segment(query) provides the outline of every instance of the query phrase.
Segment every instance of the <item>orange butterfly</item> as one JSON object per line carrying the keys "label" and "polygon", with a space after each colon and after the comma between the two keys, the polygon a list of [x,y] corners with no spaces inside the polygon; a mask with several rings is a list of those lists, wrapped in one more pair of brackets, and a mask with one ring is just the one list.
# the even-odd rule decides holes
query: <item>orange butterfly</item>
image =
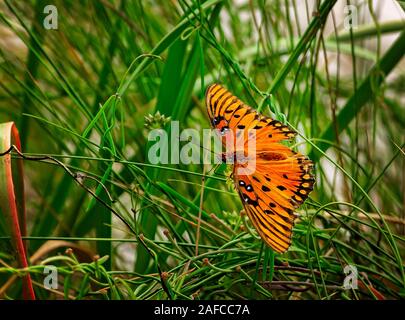
{"label": "orange butterfly", "polygon": [[[233,148],[230,154],[223,155],[223,161],[229,157],[234,159],[233,175],[236,188],[242,200],[246,212],[262,239],[278,253],[284,253],[290,246],[295,215],[293,211],[303,203],[313,189],[315,180],[312,174],[313,164],[307,157],[278,142],[293,138],[297,133],[287,126],[278,121],[262,115],[244,103],[219,84],[213,84],[206,89],[206,105],[212,127],[218,130],[225,139],[230,133],[233,140]],[[254,132],[255,140],[255,170],[249,173],[241,173],[238,169],[246,167],[246,163],[238,160],[237,154],[241,153],[246,156],[248,143],[251,138],[250,132]],[[240,130],[244,130],[242,146],[238,148],[237,140],[241,137]],[[225,144],[224,138],[221,143]]]}

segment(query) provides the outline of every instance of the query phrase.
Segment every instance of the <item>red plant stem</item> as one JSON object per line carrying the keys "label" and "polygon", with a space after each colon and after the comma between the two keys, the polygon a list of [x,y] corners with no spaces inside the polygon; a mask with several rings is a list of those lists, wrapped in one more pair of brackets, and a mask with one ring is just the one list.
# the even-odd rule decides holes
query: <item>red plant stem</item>
{"label": "red plant stem", "polygon": [[[11,159],[11,154],[6,154],[4,157],[4,164],[8,203],[10,216],[8,220],[10,223],[12,238],[14,242],[13,244],[16,251],[19,264],[21,268],[28,268],[28,263],[26,255],[26,249],[24,241],[22,239],[22,235],[25,235],[26,231],[25,218],[25,212],[24,197],[22,203],[18,203],[21,207],[17,208],[15,189],[13,179]],[[20,141],[18,131],[14,124],[15,123],[7,123],[5,132],[2,132],[7,135],[6,145],[7,143],[10,148],[12,138],[14,141],[16,146],[20,151]],[[23,277],[23,298],[27,300],[35,300],[35,295],[30,275],[28,274]],[[18,170],[21,175],[21,180],[23,177],[22,164],[19,164]],[[22,183],[20,187],[23,194],[23,183]]]}

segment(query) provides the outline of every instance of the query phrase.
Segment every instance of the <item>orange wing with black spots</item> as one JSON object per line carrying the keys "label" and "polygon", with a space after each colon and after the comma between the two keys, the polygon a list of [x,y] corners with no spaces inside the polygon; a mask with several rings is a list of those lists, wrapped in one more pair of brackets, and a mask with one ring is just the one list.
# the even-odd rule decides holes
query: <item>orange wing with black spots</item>
{"label": "orange wing with black spots", "polygon": [[[260,114],[233,95],[228,90],[217,84],[213,84],[206,90],[206,102],[208,114],[212,125],[222,133],[228,130],[255,130],[256,143],[255,158],[255,171],[248,175],[239,175],[237,168],[244,166],[236,160],[234,164],[234,173],[235,185],[242,200],[246,211],[254,226],[263,240],[277,252],[282,253],[288,250],[291,244],[292,230],[295,218],[294,210],[300,206],[312,191],[315,179],[312,173],[314,164],[305,156],[278,142],[293,138],[296,134],[292,129],[278,121]],[[244,136],[246,145],[249,138],[247,132]]]}
{"label": "orange wing with black spots", "polygon": [[287,139],[293,138],[296,134],[292,129],[278,121],[262,115],[249,106],[245,104],[239,99],[219,84],[213,84],[207,88],[206,95],[206,104],[208,113],[212,126],[222,132],[227,129],[235,131],[238,129],[253,129],[257,130],[256,135],[256,139],[264,139],[268,142],[276,142]]}

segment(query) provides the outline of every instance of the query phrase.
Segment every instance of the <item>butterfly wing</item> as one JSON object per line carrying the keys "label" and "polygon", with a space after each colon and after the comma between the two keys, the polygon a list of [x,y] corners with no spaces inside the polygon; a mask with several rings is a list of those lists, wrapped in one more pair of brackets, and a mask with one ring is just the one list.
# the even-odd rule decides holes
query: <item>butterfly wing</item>
{"label": "butterfly wing", "polygon": [[220,85],[214,84],[207,89],[206,96],[207,110],[213,127],[223,132],[228,129],[234,132],[238,129],[245,129],[245,148],[249,139],[248,130],[255,130],[256,142],[256,156],[255,171],[248,175],[238,174],[238,168],[244,166],[236,161],[234,168],[235,185],[243,202],[246,212],[262,239],[277,252],[282,253],[288,249],[291,243],[292,230],[295,217],[294,210],[303,203],[313,189],[314,179],[312,172],[313,164],[308,158],[279,143],[280,141],[293,138],[296,134],[292,129],[278,121],[262,115],[244,103]]}
{"label": "butterfly wing", "polygon": [[238,191],[244,204],[245,210],[256,229],[264,241],[276,251],[282,253],[288,249],[291,243],[292,230],[296,216],[293,211],[302,204],[313,189],[314,179],[312,172],[312,162],[300,154],[293,152],[289,157],[282,153],[272,151],[259,153],[256,162],[256,171],[250,175],[239,175],[235,174],[235,184]]}
{"label": "butterfly wing", "polygon": [[206,106],[212,127],[222,132],[227,129],[231,130],[236,134],[236,129],[253,129],[258,130],[256,138],[265,138],[270,142],[276,142],[294,137],[296,133],[287,126],[276,120],[261,115],[252,108],[244,103],[225,88],[218,84],[213,84],[207,88],[206,95]]}

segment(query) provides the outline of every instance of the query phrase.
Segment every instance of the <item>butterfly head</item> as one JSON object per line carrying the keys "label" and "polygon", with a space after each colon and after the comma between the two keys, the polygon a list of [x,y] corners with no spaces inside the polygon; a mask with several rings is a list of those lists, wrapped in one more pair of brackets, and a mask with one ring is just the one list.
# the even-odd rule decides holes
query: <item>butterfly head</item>
{"label": "butterfly head", "polygon": [[212,118],[212,125],[215,129],[219,130],[219,132],[222,136],[226,134],[227,131],[229,131],[229,125],[228,121],[227,121],[223,118],[225,117],[219,116]]}

